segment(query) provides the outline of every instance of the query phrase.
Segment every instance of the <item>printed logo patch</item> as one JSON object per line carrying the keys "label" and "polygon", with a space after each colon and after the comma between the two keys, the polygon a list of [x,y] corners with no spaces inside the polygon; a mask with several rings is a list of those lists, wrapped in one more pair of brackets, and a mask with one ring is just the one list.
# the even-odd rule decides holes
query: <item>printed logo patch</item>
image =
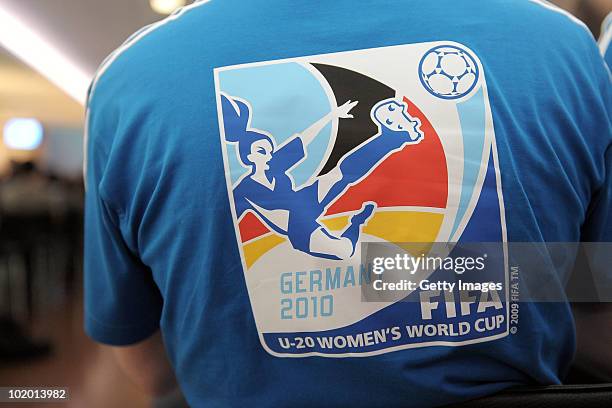
{"label": "printed logo patch", "polygon": [[[374,279],[371,265],[362,264],[362,243],[423,243],[506,242],[504,210],[494,130],[483,67],[477,55],[464,45],[448,41],[386,47],[231,66],[214,69],[221,139],[229,195],[245,279],[261,343],[268,352],[277,356],[367,356],[408,348],[435,345],[453,346],[497,339],[508,334],[507,255],[505,248],[487,262],[487,280],[503,282],[505,288],[471,295],[459,291],[412,291],[415,301],[363,302],[361,287]],[[448,271],[435,270],[427,278],[432,281],[448,278]],[[426,256],[430,247],[421,246],[414,256]]]}

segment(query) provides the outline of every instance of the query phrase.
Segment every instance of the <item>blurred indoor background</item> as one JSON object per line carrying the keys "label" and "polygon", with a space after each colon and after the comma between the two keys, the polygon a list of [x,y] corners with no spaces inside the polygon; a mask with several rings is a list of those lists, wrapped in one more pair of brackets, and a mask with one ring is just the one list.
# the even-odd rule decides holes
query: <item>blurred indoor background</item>
{"label": "blurred indoor background", "polygon": [[[177,8],[192,1],[180,0],[0,0],[0,386],[55,386],[70,387],[71,399],[65,406],[78,407],[138,407],[172,405],[166,401],[152,401],[131,384],[121,372],[109,352],[87,339],[82,330],[81,294],[83,117],[86,89],[98,65],[134,31],[163,17]],[[602,20],[612,9],[612,0],[556,0],[558,4],[585,21],[597,38]]]}

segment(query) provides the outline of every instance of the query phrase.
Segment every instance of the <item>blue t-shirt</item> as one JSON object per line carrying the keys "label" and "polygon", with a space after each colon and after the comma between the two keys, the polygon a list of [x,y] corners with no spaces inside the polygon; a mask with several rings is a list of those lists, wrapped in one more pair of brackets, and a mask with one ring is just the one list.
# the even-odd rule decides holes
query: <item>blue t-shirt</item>
{"label": "blue t-shirt", "polygon": [[[364,242],[388,243],[551,242],[612,242],[612,84],[594,39],[581,22],[543,1],[480,0],[420,2],[312,2],[203,0],[134,35],[102,65],[90,90],[87,127],[85,259],[85,325],[89,336],[112,346],[137,343],[161,328],[168,354],[190,406],[205,406],[436,406],[486,395],[520,384],[560,384],[572,361],[576,343],[573,319],[568,302],[516,303],[511,285],[519,272],[507,251],[492,252],[487,262],[490,280],[503,286],[484,292],[419,288],[407,294],[408,301],[368,302],[361,290],[378,277],[364,261]],[[538,276],[552,288],[561,289],[573,266],[572,256],[520,267],[521,276]],[[448,280],[450,275],[441,267],[427,275],[430,282]],[[450,248],[444,262],[460,259]]]}

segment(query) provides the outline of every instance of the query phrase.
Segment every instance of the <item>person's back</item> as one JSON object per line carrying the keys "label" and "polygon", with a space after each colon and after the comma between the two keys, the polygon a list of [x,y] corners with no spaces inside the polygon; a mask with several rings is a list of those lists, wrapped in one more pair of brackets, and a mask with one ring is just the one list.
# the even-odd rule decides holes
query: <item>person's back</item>
{"label": "person's back", "polygon": [[[504,286],[481,294],[455,291],[453,300],[434,290],[413,291],[420,301],[382,303],[362,301],[363,286],[377,277],[362,262],[359,242],[552,242],[611,241],[611,84],[594,41],[583,25],[542,1],[307,2],[215,0],[198,3],[135,35],[102,66],[91,90],[88,126],[86,249],[86,324],[89,335],[101,342],[116,345],[136,343],[161,328],[167,352],[187,399],[192,406],[436,406],[490,394],[517,384],[560,384],[573,358],[576,332],[567,302],[520,304],[520,325],[512,318],[511,269],[504,250],[491,280]],[[552,287],[561,288],[574,262],[568,258],[563,264],[520,272],[543,275]],[[450,277],[437,270],[431,282]]]}

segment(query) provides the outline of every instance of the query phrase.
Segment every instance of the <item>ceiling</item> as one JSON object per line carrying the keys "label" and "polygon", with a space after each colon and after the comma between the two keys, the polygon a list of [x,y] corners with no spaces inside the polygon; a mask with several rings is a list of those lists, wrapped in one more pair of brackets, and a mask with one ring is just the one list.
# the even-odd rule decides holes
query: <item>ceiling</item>
{"label": "ceiling", "polygon": [[151,10],[148,0],[0,0],[0,7],[19,17],[21,21],[36,29],[39,34],[53,44],[67,57],[88,74],[92,75],[103,59],[133,33],[141,27],[164,18]]}
{"label": "ceiling", "polygon": [[[12,14],[30,27],[34,27],[38,35],[44,38],[91,78],[102,60],[134,32],[141,27],[164,17],[151,11],[148,0],[0,0],[0,8]],[[82,106],[45,78],[0,47],[0,128],[7,119],[13,117],[35,117],[47,124],[72,127],[81,127],[84,114]]]}
{"label": "ceiling", "polygon": [[0,129],[6,119],[13,117],[35,117],[47,124],[70,127],[77,127],[81,126],[84,114],[82,106],[42,76],[8,54],[0,48]]}

